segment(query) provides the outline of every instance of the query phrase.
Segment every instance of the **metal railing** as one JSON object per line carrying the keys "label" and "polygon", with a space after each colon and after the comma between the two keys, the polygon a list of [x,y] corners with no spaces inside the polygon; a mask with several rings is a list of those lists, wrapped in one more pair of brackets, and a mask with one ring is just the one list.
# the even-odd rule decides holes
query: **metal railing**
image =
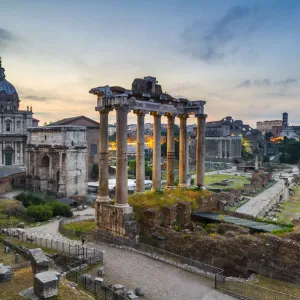
{"label": "metal railing", "polygon": [[79,285],[79,287],[95,295],[96,299],[109,300],[128,300],[129,298],[124,295],[123,296],[121,292],[119,295],[118,292],[114,291],[113,290],[110,286],[105,285],[104,283],[100,283],[100,282],[91,277],[85,276],[88,274],[83,274],[80,269],[76,268],[78,269],[71,269],[67,270],[67,274],[66,276],[68,280],[75,282]]}
{"label": "metal railing", "polygon": [[[100,233],[94,232],[92,237],[93,242],[108,243],[124,247],[128,247],[141,252],[146,255],[157,260],[165,262],[203,276],[214,279],[214,284],[215,288],[228,294],[240,297],[243,299],[260,300],[300,300],[300,297],[295,296],[266,288],[246,282],[244,279],[229,277],[224,276],[224,270],[221,269],[184,256],[142,243],[138,243],[134,241],[122,238],[102,232]],[[60,223],[60,229],[63,228],[63,224],[69,223],[83,220],[83,217],[66,220],[62,220]],[[67,236],[75,234],[72,230],[64,229]],[[85,232],[81,232],[81,237],[89,237],[91,238],[91,233],[86,233],[88,236],[85,236]],[[102,291],[102,297],[107,297],[103,293],[105,293]],[[112,298],[100,298],[103,299],[114,299]],[[77,271],[77,277],[80,272]],[[91,219],[86,218],[86,220],[90,220]],[[108,293],[107,295],[113,295]]]}
{"label": "metal railing", "polygon": [[82,259],[89,259],[91,264],[95,264],[103,261],[104,257],[103,256],[103,252],[97,249],[88,247],[81,245],[73,243],[60,241],[56,240],[41,238],[37,237],[33,235],[24,234],[19,234],[14,230],[8,229],[7,232],[8,236],[13,239],[17,239],[25,243],[30,243],[38,246],[56,251],[58,253],[62,253]]}
{"label": "metal railing", "polygon": [[295,296],[278,291],[259,286],[248,282],[243,281],[243,279],[228,277],[223,276],[222,273],[215,275],[215,288],[224,292],[231,295],[241,297],[244,299],[259,300],[299,300],[300,297]]}

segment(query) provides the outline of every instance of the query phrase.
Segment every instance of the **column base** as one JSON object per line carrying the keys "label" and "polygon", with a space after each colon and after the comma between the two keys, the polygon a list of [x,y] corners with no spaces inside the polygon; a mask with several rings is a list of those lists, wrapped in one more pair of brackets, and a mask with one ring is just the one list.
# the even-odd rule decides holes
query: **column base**
{"label": "column base", "polygon": [[99,203],[110,203],[112,201],[110,197],[108,196],[98,196],[96,202]]}
{"label": "column base", "polygon": [[165,189],[175,189],[177,187],[174,185],[170,186],[172,185],[168,186],[165,186]]}
{"label": "column base", "polygon": [[182,183],[178,184],[178,187],[183,188],[187,188],[188,186],[188,184],[186,183]]}

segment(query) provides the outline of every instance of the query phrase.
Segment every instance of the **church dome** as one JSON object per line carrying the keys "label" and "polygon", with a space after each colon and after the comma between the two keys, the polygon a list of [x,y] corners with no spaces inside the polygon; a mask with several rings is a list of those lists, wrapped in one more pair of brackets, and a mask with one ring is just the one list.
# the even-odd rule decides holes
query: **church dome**
{"label": "church dome", "polygon": [[5,79],[5,70],[2,66],[1,56],[0,58],[0,111],[14,111],[18,110],[19,106],[19,100],[17,92],[14,86]]}
{"label": "church dome", "polygon": [[17,92],[14,86],[6,80],[5,79],[1,80],[0,78],[0,94],[4,94],[4,93],[8,95],[12,95],[17,94]]}

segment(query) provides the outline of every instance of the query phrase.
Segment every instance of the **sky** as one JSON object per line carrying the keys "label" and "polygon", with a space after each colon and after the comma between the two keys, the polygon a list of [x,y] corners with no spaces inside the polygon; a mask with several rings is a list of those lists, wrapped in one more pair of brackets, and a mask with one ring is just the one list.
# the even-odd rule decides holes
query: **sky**
{"label": "sky", "polygon": [[[117,85],[130,89],[133,79],[148,76],[156,77],[163,90],[175,97],[182,96],[192,100],[206,100],[205,111],[208,115],[208,121],[219,120],[226,116],[230,116],[254,127],[257,121],[281,119],[283,111],[289,112],[289,124],[300,125],[300,111],[299,107],[300,91],[300,1],[294,0],[275,1],[265,0],[196,0],[120,0],[88,0],[52,1],[25,0],[0,0],[0,53],[6,73],[6,79],[15,86],[19,94],[21,109],[32,106],[35,118],[40,119],[40,124],[78,115],[84,115],[98,121],[100,115],[95,111],[96,97],[88,93],[91,88],[106,85]],[[136,116],[130,113],[128,123],[136,123]],[[115,114],[110,112],[110,123],[115,123]],[[191,117],[188,122],[192,124],[196,121]],[[151,117],[147,116],[145,121],[152,121]]]}

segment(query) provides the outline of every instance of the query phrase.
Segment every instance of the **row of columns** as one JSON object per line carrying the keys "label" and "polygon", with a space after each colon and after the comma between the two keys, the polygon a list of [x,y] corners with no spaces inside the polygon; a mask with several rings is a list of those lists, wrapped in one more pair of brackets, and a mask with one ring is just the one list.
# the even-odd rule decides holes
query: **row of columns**
{"label": "row of columns", "polygon": [[221,138],[217,140],[218,144],[218,158],[227,158],[240,157],[241,155],[241,141],[240,139],[236,139],[228,138],[230,139],[225,138]]}
{"label": "row of columns", "polygon": [[[116,201],[115,205],[118,207],[128,207],[128,172],[127,168],[128,164],[127,147],[127,116],[129,109],[120,107],[122,108],[116,108],[116,139],[117,143],[116,158],[116,188],[115,195]],[[108,182],[109,177],[108,168],[108,117],[110,109],[104,109],[100,111],[100,129],[99,152],[99,177],[98,202],[106,202],[110,201],[109,195]],[[145,163],[144,140],[144,128],[145,112],[138,110],[133,111],[137,116],[137,141],[136,164],[136,192],[142,192],[145,190]],[[153,119],[153,154],[152,177],[152,189],[155,190],[161,189],[161,115],[157,112],[151,112]],[[196,162],[196,183],[199,187],[204,185],[205,155],[205,125],[206,115],[202,114],[197,116]],[[188,160],[188,146],[187,123],[188,114],[179,115],[180,123],[179,186],[183,187],[187,186]],[[166,116],[168,120],[167,143],[167,181],[166,188],[172,188],[175,184],[175,170],[174,166],[175,162],[175,152],[174,127],[175,115],[167,112]]]}

